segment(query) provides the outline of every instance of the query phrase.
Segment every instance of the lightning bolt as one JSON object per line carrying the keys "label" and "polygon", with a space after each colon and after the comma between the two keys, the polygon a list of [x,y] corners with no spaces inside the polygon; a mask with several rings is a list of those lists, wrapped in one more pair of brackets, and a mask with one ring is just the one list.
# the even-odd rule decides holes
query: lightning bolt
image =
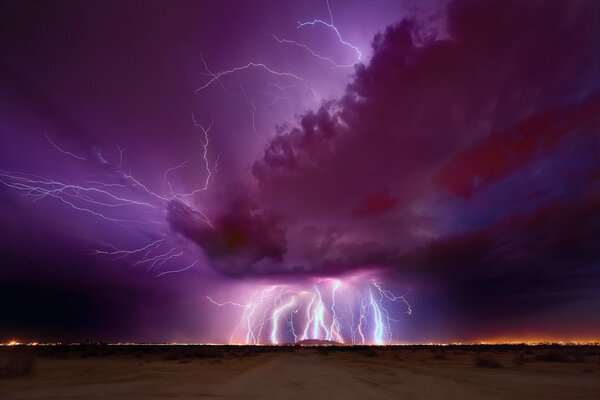
{"label": "lightning bolt", "polygon": [[[169,174],[187,164],[188,160],[166,170],[163,175],[163,181],[169,186],[170,194],[164,195],[152,190],[131,173],[122,171],[124,149],[117,145],[119,155],[118,164],[113,165],[105,159],[101,150],[94,147],[94,158],[90,159],[63,149],[47,135],[44,136],[54,149],[63,155],[101,167],[111,172],[96,179],[86,179],[81,183],[72,183],[30,173],[0,170],[0,184],[12,189],[29,199],[34,204],[44,200],[54,200],[74,210],[127,229],[132,225],[143,226],[150,224],[168,229],[165,218],[167,205],[175,200],[181,203],[183,211],[202,222],[212,227],[210,220],[204,211],[194,206],[187,198],[207,189],[218,168],[219,155],[215,159],[212,168],[208,156],[210,140],[209,131],[211,127],[205,128],[193,119],[194,125],[200,127],[203,133],[201,143],[206,176],[202,187],[190,193],[177,192],[168,180]],[[97,249],[91,253],[104,256],[113,261],[128,258],[137,260],[133,265],[146,265],[148,272],[158,270],[157,277],[189,270],[198,263],[198,260],[179,267],[172,265],[174,261],[183,257],[186,252],[173,245],[169,245],[164,237],[132,249],[119,249],[108,242],[107,249]],[[160,271],[163,267],[168,269]]]}
{"label": "lightning bolt", "polygon": [[212,78],[205,83],[205,84],[194,90],[194,93],[197,93],[209,87],[215,82],[219,81],[220,83],[220,78],[224,77],[228,75],[233,74],[237,72],[247,70],[251,68],[258,68],[263,70],[273,75],[280,77],[290,78],[299,81],[304,80],[299,76],[290,72],[278,71],[267,66],[266,64],[262,63],[249,62],[245,65],[232,68],[232,69],[219,72],[215,74],[212,74]]}
{"label": "lightning bolt", "polygon": [[297,29],[299,29],[307,26],[322,25],[328,28],[333,31],[336,35],[338,40],[342,45],[347,47],[353,50],[357,56],[357,60],[355,64],[362,61],[362,53],[358,47],[350,43],[343,39],[340,33],[338,28],[334,25],[333,16],[330,5],[328,0],[326,0],[326,4],[328,9],[330,19],[329,22],[324,21],[320,19],[314,19],[313,21],[297,22]]}
{"label": "lightning bolt", "polygon": [[116,260],[124,258],[128,256],[136,254],[141,252],[147,250],[145,257],[153,250],[152,248],[159,244],[164,242],[164,239],[159,239],[145,246],[138,248],[130,250],[115,249],[112,251],[108,251],[96,250],[92,253],[110,256],[117,256],[111,259]]}
{"label": "lightning bolt", "polygon": [[80,156],[68,151],[64,150],[60,147],[46,134],[45,135],[45,136],[51,145],[58,151],[63,154],[79,160],[86,161],[87,161],[87,158]]}
{"label": "lightning bolt", "polygon": [[[170,179],[189,164],[193,158],[182,161],[164,171],[157,190],[130,170],[123,171],[125,149],[118,146],[118,164],[115,155],[105,157],[102,150],[94,148],[84,156],[58,145],[49,135],[44,135],[54,150],[69,158],[88,163],[110,173],[100,177],[93,176],[80,182],[62,181],[34,174],[0,170],[0,184],[10,188],[35,203],[46,200],[56,201],[73,210],[124,228],[133,229],[152,224],[152,228],[168,230],[166,216],[169,207],[176,207],[192,219],[213,227],[207,211],[201,206],[197,206],[195,197],[214,185],[221,155],[211,151],[213,121],[206,125],[198,122],[192,112],[192,122],[199,132],[203,168],[201,181],[185,191]],[[341,278],[333,280],[329,279],[302,287],[275,285],[256,290],[245,303],[229,301],[218,302],[207,296],[208,301],[216,307],[236,308],[237,325],[231,334],[231,342],[242,340],[249,344],[278,343],[291,334],[294,342],[311,338],[346,342],[349,333],[351,343],[383,343],[392,340],[393,311],[389,304],[403,304],[408,315],[413,311],[404,296],[397,296],[377,282],[355,287]],[[217,84],[227,91],[227,78],[251,71],[258,71],[279,83],[267,82],[274,92],[262,91],[273,100],[260,105],[256,93],[247,93],[240,84],[240,91],[252,113],[252,128],[257,137],[256,115],[259,110],[290,98],[283,97],[290,91],[296,91],[319,102],[317,93],[300,71],[286,71],[258,62],[251,62],[214,73],[201,54],[206,81],[192,92],[200,93]],[[158,277],[187,271],[197,265],[199,260],[186,259],[186,251],[166,234],[151,231],[144,240],[149,242],[135,247],[107,245],[93,253],[111,260],[127,260]],[[351,50],[355,56],[355,62],[346,65],[316,51],[307,44],[273,35],[273,39],[280,44],[298,47],[317,59],[335,68],[351,67],[361,62],[363,55],[358,47],[344,39],[334,20],[330,4],[326,1],[330,20],[297,21],[297,32],[319,25],[333,32],[340,45]],[[352,314],[352,319],[342,318],[348,312]]]}
{"label": "lightning bolt", "polygon": [[273,344],[278,344],[278,335],[277,337],[278,329],[278,325],[281,314],[287,309],[292,307],[295,303],[295,298],[291,297],[288,302],[273,310],[271,319],[272,321],[272,328],[270,336],[271,342]]}
{"label": "lightning bolt", "polygon": [[293,40],[280,38],[273,34],[273,38],[280,44],[290,44],[304,49],[314,57],[324,61],[330,64],[334,68],[344,68],[353,67],[357,63],[361,61],[359,60],[351,64],[340,64],[336,63],[333,59],[319,54],[307,45]]}
{"label": "lightning bolt", "polygon": [[298,309],[297,309],[287,316],[286,317],[286,321],[290,327],[289,331],[292,335],[293,337],[293,341],[295,344],[298,340],[298,339],[295,328],[293,319],[294,315],[298,313]]}
{"label": "lightning bolt", "polygon": [[[343,343],[381,344],[390,343],[393,338],[393,323],[399,321],[391,317],[398,312],[397,308],[388,307],[393,303],[409,307],[404,296],[396,296],[390,291],[383,288],[381,283],[377,281],[353,284],[340,279],[325,279],[312,284],[309,290],[300,285],[273,285],[254,291],[247,302],[236,302],[232,301],[218,302],[207,296],[210,302],[218,307],[235,306],[241,310],[241,316],[230,336],[230,343],[243,342],[247,344],[258,344],[263,343],[278,344],[284,341],[296,342],[308,339],[321,339]],[[340,314],[353,313],[356,308],[358,316],[350,320],[341,318]],[[269,325],[270,330],[265,329]]]}
{"label": "lightning bolt", "polygon": [[198,260],[196,260],[191,264],[186,267],[176,270],[164,271],[158,274],[157,277],[158,277],[169,274],[176,273],[184,272],[190,269],[195,265],[197,264]]}
{"label": "lightning bolt", "polygon": [[336,292],[339,288],[341,284],[341,280],[335,280],[334,285],[332,291],[331,300],[331,324],[330,326],[327,340],[334,340],[334,336],[337,341],[343,342],[343,337],[342,339],[339,333],[340,329],[340,322],[336,314],[336,305],[335,300]]}
{"label": "lightning bolt", "polygon": [[253,101],[247,95],[244,89],[242,84],[240,84],[240,89],[243,96],[250,108],[252,113],[251,112],[252,129],[254,133],[257,137],[261,136],[258,132],[256,128],[256,114],[257,108]]}

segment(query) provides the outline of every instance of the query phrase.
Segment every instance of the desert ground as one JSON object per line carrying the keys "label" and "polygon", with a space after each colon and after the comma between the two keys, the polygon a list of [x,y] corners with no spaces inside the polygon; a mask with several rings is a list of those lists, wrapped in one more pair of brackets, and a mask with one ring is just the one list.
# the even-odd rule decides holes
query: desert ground
{"label": "desert ground", "polygon": [[159,346],[122,346],[86,345],[80,346],[0,348],[0,399],[199,399],[208,398],[247,399],[560,399],[600,399],[600,346],[453,346],[333,347]]}

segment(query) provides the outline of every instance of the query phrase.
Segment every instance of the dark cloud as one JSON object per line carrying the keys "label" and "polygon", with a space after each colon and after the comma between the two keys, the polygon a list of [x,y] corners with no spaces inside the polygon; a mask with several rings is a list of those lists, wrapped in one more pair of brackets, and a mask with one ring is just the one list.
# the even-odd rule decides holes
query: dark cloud
{"label": "dark cloud", "polygon": [[[252,266],[267,259],[270,272],[317,270],[341,264],[361,267],[376,254],[392,260],[437,236],[435,218],[414,211],[416,206],[440,197],[435,183],[457,195],[467,196],[477,187],[492,183],[545,156],[566,136],[571,140],[598,129],[598,97],[594,93],[600,69],[596,48],[599,31],[595,4],[589,2],[503,3],[457,1],[448,6],[448,39],[425,33],[414,20],[405,20],[373,38],[373,57],[368,65],[359,65],[345,95],[301,116],[297,126],[280,126],[278,135],[270,141],[252,170],[261,190],[254,206],[236,204],[219,215],[214,231],[178,218],[171,226],[202,246],[219,269],[228,273],[266,272]],[[282,215],[294,220],[285,228]],[[303,238],[306,231],[311,231],[311,242]],[[496,130],[509,125],[512,129]]]}
{"label": "dark cloud", "polygon": [[[100,166],[98,149],[113,146],[109,164],[121,162],[116,144],[127,150],[123,167],[154,190],[165,189],[165,170],[202,151],[188,111],[198,111],[198,120],[215,120],[208,152],[211,163],[223,151],[218,174],[212,177],[210,188],[196,198],[211,220],[179,201],[170,201],[167,211],[168,228],[160,233],[183,247],[201,247],[209,264],[198,263],[185,274],[200,270],[221,282],[224,293],[231,282],[269,277],[279,281],[307,276],[339,275],[369,269],[397,284],[414,284],[418,325],[422,334],[430,324],[441,330],[445,317],[455,329],[464,331],[500,316],[518,316],[598,298],[599,176],[600,3],[593,1],[456,1],[447,6],[445,29],[434,30],[414,17],[397,22],[373,38],[371,60],[357,67],[343,94],[299,115],[296,122],[280,125],[255,159],[260,142],[249,131],[252,109],[233,90],[243,78],[249,92],[263,89],[264,70],[254,79],[248,71],[229,77],[209,91],[193,96],[191,88],[203,81],[199,48],[205,51],[214,71],[251,60],[295,71],[295,59],[279,56],[267,45],[238,39],[257,29],[267,38],[297,11],[314,17],[313,4],[302,10],[275,3],[236,7],[185,2],[171,8],[159,3],[141,10],[136,2],[91,8],[67,2],[40,10],[29,3],[13,3],[2,16],[12,34],[4,36],[0,66],[8,124],[3,130],[5,168],[40,172],[77,183],[90,179],[91,163],[64,168],[55,160],[63,158],[42,138],[46,128],[68,148]],[[11,188],[0,191],[4,206],[0,211],[8,240],[3,244],[0,282],[0,337],[48,328],[48,334],[70,331],[74,340],[109,325],[116,338],[152,331],[156,340],[176,318],[179,329],[199,306],[184,307],[186,299],[204,291],[203,283],[172,273],[157,283],[126,269],[133,267],[80,254],[89,237],[116,238],[114,247],[133,248],[158,235],[144,221],[132,236],[109,224],[92,224],[90,216],[62,210],[62,205],[39,201],[34,208],[20,200]],[[168,176],[190,191],[206,179],[202,157]],[[308,54],[298,50],[311,83],[324,81]],[[331,56],[346,56],[347,49],[335,42]],[[235,97],[235,109],[221,106],[220,98]],[[269,24],[255,24],[265,14],[270,15]],[[56,237],[59,230],[69,231],[69,239]]]}
{"label": "dark cloud", "polygon": [[527,214],[515,215],[484,229],[440,239],[403,257],[399,263],[423,280],[443,283],[448,296],[464,316],[475,320],[486,317],[492,311],[496,317],[514,316],[559,307],[569,302],[598,298],[600,279],[600,217],[597,212],[600,207],[600,191],[596,190],[582,199],[555,201]]}
{"label": "dark cloud", "polygon": [[356,214],[359,216],[367,217],[372,216],[377,216],[382,215],[392,210],[396,206],[397,202],[397,198],[390,195],[387,191],[385,192],[368,194],[358,208],[357,207]]}
{"label": "dark cloud", "polygon": [[213,226],[209,227],[205,222],[190,217],[191,213],[190,208],[177,201],[171,201],[168,208],[168,220],[173,230],[182,234],[203,248],[215,268],[226,275],[244,275],[251,272],[260,273],[260,269],[255,268],[256,264],[264,260],[268,261],[281,262],[286,251],[286,240],[285,219],[281,216],[274,213],[260,212],[257,206],[243,199],[232,201],[227,211],[212,222]]}
{"label": "dark cloud", "polygon": [[570,103],[591,90],[599,69],[596,50],[598,31],[592,3],[578,3],[574,5],[540,4],[536,6],[510,2],[496,5],[473,2],[457,2],[451,6],[448,23],[451,38],[446,40],[430,37],[417,41],[419,27],[414,22],[404,21],[374,39],[372,60],[369,65],[358,67],[355,78],[341,101],[328,103],[316,112],[310,112],[301,117],[299,127],[290,129],[272,140],[253,170],[268,198],[312,214],[347,212],[350,204],[374,191],[384,183],[405,204],[421,194],[434,172],[442,162],[494,128],[509,125],[526,117],[548,105]]}
{"label": "dark cloud", "polygon": [[484,185],[489,184],[502,178],[536,159],[546,156],[565,135],[587,135],[591,132],[598,132],[600,128],[600,95],[593,94],[581,103],[543,111],[518,123],[511,130],[503,132],[495,132],[471,145],[468,149],[460,153],[445,167],[436,175],[436,180],[441,186],[457,195],[467,197]]}
{"label": "dark cloud", "polygon": [[[341,100],[325,103],[319,110],[306,112],[295,127],[283,127],[252,168],[261,190],[260,204],[311,222],[324,232],[334,228],[340,233],[336,244],[342,247],[372,247],[369,242],[405,251],[439,234],[435,227],[449,217],[444,215],[433,217],[415,209],[430,207],[444,195],[436,190],[435,182],[457,194],[463,194],[475,184],[492,183],[546,155],[566,136],[572,143],[579,135],[597,130],[597,96],[592,94],[597,87],[600,65],[596,51],[599,35],[597,5],[590,2],[501,3],[458,1],[448,7],[448,39],[424,33],[415,21],[406,20],[388,29],[373,40],[373,55],[369,64],[357,67],[355,77]],[[364,215],[382,215],[385,221],[375,224]],[[520,196],[516,188],[511,195]]]}
{"label": "dark cloud", "polygon": [[[293,218],[284,231],[279,221],[233,208],[223,215],[215,230],[192,236],[214,260],[233,265],[231,255],[251,264],[269,258],[269,273],[309,271],[315,274],[336,274],[359,268],[386,268],[393,275],[438,288],[471,318],[494,310],[500,313],[535,311],[598,294],[592,290],[600,277],[597,268],[600,223],[597,217],[598,197],[591,184],[563,191],[563,199],[551,199],[549,188],[533,193],[520,173],[538,161],[552,161],[558,147],[578,147],[585,140],[597,138],[599,107],[597,91],[600,74],[598,51],[600,24],[597,2],[493,2],[455,1],[448,7],[448,37],[424,32],[414,20],[404,20],[373,39],[373,57],[368,65],[359,65],[342,99],[325,102],[319,109],[300,116],[296,126],[281,126],[251,170],[258,182],[259,192],[255,197],[260,207]],[[468,202],[476,190],[492,198],[499,192],[511,202],[526,197],[536,205],[526,210],[515,210],[508,204]],[[473,230],[457,229],[470,215],[469,207],[483,209],[488,216]],[[574,153],[566,153],[557,165],[564,169],[583,163]],[[555,177],[550,187],[561,188],[573,177],[567,173]],[[495,184],[507,179],[514,179],[507,192]],[[463,211],[451,207],[459,198],[464,202]],[[597,146],[590,149],[592,156],[600,155]],[[237,238],[227,246],[230,235]]]}

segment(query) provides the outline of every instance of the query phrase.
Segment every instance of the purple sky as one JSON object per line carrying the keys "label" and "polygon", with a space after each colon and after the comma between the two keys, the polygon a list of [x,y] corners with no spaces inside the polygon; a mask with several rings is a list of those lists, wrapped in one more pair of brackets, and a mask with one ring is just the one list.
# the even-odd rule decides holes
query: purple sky
{"label": "purple sky", "polygon": [[66,2],[3,2],[0,11],[0,219],[4,231],[0,262],[0,339],[227,342],[242,310],[213,304],[207,298],[242,302],[274,284],[299,291],[334,278],[353,288],[376,282],[409,301],[413,313],[406,314],[405,304],[391,303],[393,342],[459,341],[503,337],[540,338],[600,338],[600,107],[600,8],[595,1],[506,2],[470,1],[330,1],[290,2]]}

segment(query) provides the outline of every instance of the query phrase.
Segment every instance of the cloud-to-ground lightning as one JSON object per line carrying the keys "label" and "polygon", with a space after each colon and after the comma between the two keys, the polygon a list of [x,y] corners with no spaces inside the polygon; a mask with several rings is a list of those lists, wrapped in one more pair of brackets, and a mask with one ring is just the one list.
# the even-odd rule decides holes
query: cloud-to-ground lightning
{"label": "cloud-to-ground lightning", "polygon": [[[411,308],[404,296],[396,296],[390,291],[382,287],[381,283],[374,281],[358,284],[340,278],[319,280],[306,288],[301,285],[272,285],[255,291],[247,302],[238,302],[230,301],[218,302],[207,296],[208,301],[219,307],[231,306],[240,307],[242,314],[231,335],[231,342],[251,344],[294,342],[310,339],[333,341],[344,343],[377,344],[385,344],[394,341],[393,324],[399,321],[391,316],[406,313]],[[344,318],[343,315],[354,315],[355,311],[359,314],[358,318]],[[399,309],[397,304],[403,304]],[[285,326],[290,326],[286,331]]]}
{"label": "cloud-to-ground lightning", "polygon": [[279,343],[278,335],[278,331],[280,319],[281,315],[288,309],[292,307],[295,303],[295,298],[291,297],[287,303],[283,304],[278,307],[274,309],[271,316],[272,326],[270,337],[271,343],[275,344]]}
{"label": "cloud-to-ground lightning", "polygon": [[[212,119],[208,125],[198,121],[192,112],[192,123],[199,131],[200,148],[197,157],[203,160],[199,180],[194,187],[185,187],[174,178],[182,169],[190,167],[194,155],[167,168],[158,177],[158,186],[127,166],[124,149],[117,145],[114,155],[96,147],[89,148],[80,154],[59,143],[49,135],[45,135],[53,150],[66,157],[77,160],[94,172],[75,181],[13,171],[0,170],[0,183],[36,203],[55,201],[76,212],[85,214],[104,223],[116,225],[131,232],[139,232],[141,226],[151,227],[143,236],[143,242],[128,246],[117,246],[108,240],[97,238],[106,246],[91,252],[115,262],[122,261],[144,267],[158,277],[189,270],[199,262],[187,256],[185,247],[169,234],[169,225],[165,218],[171,206],[190,218],[213,228],[208,211],[199,205],[201,193],[207,191],[214,183],[215,175],[218,171],[220,155],[212,150]],[[335,299],[342,287],[336,282],[332,288],[329,284],[317,284],[303,295],[294,295],[292,304],[288,293],[278,286],[259,294],[243,308],[248,343],[263,340],[263,330],[275,319],[278,324],[287,324],[291,329],[276,331],[274,337],[291,333],[296,337],[315,335],[332,340],[342,340],[343,313]],[[193,91],[199,93],[216,84],[228,91],[227,78],[242,72],[254,70],[267,76],[275,82],[266,82],[274,91],[261,91],[270,98],[267,102],[254,101],[259,97],[252,93],[247,93],[240,83],[241,93],[252,111],[252,129],[259,137],[256,116],[261,108],[274,106],[277,102],[290,99],[284,92],[288,90],[298,90],[304,96],[307,92],[314,102],[320,100],[315,90],[299,69],[290,70],[261,62],[253,61],[217,72],[209,67],[203,55],[200,56],[207,80]],[[297,29],[320,24],[334,32],[340,44],[353,50],[358,57],[354,64],[343,65],[298,41],[273,36],[278,43],[297,46],[333,67],[351,66],[361,61],[362,54],[358,48],[342,38],[339,29],[334,23],[330,5],[326,2],[329,13],[329,22],[319,19],[298,23]],[[283,307],[279,312],[264,309],[264,304],[276,301]],[[305,314],[310,319],[308,332],[301,322]],[[103,175],[95,174],[99,169]],[[387,300],[393,301],[384,293]]]}

